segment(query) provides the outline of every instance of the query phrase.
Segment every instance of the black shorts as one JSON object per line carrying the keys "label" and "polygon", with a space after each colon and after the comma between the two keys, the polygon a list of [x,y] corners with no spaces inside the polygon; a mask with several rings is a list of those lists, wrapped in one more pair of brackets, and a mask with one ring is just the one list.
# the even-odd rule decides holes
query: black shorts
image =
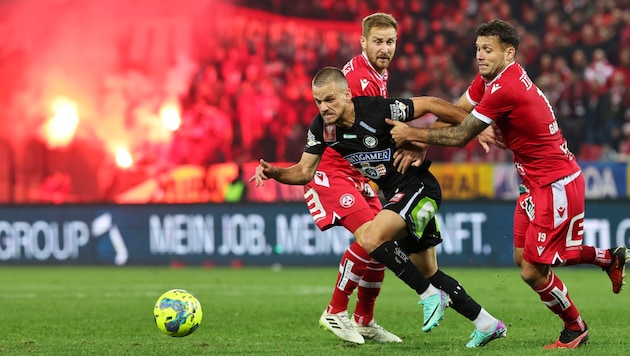
{"label": "black shorts", "polygon": [[422,176],[410,182],[408,182],[401,187],[396,192],[382,208],[387,209],[397,213],[405,220],[408,232],[408,236],[397,242],[408,254],[425,250],[442,242],[439,227],[435,217],[441,204],[441,190],[437,179],[427,170]]}

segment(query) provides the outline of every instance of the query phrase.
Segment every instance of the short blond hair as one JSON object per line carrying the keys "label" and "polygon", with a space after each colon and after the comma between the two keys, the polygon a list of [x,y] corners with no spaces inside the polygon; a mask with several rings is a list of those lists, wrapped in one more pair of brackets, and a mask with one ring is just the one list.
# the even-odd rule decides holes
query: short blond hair
{"label": "short blond hair", "polygon": [[397,32],[397,22],[395,18],[390,14],[382,13],[374,13],[365,17],[362,21],[362,36],[367,37],[370,31],[374,28],[392,28]]}

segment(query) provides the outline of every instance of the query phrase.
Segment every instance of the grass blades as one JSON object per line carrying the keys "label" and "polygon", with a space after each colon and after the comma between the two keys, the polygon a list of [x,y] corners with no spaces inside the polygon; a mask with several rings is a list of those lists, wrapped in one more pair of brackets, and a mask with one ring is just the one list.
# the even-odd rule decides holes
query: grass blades
{"label": "grass blades", "polygon": [[[553,355],[569,351],[573,355],[626,355],[630,345],[627,314],[630,309],[630,290],[614,296],[606,274],[595,268],[562,268],[554,270],[569,288],[570,294],[589,326],[591,339],[587,345],[577,350],[543,351],[543,346],[554,341],[562,328],[561,320],[545,308],[536,295],[521,281],[517,268],[491,269],[442,268],[462,283],[466,290],[491,313],[503,320],[508,327],[507,338],[494,341],[484,348],[469,350],[464,347],[474,326],[450,308],[439,327],[430,333],[421,333],[422,309],[415,294],[388,271],[376,308],[376,317],[380,325],[403,338],[403,344],[378,344],[367,340],[365,345],[358,346],[342,342],[318,327],[318,318],[328,303],[336,276],[336,268],[223,268],[205,269],[194,267],[175,269],[164,267],[4,267],[0,269],[0,303],[2,310],[0,321],[0,354],[15,355],[296,355],[473,355]],[[162,293],[173,288],[183,288],[195,294],[201,302],[204,314],[202,326],[192,335],[182,338],[171,338],[159,332],[153,321],[153,304]],[[355,302],[354,296],[350,302],[351,312]]]}

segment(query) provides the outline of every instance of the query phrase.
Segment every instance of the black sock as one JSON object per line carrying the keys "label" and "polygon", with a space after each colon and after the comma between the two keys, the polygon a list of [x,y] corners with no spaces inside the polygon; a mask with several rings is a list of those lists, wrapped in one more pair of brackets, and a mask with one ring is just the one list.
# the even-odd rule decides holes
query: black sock
{"label": "black sock", "polygon": [[471,297],[466,292],[462,286],[460,285],[458,281],[438,269],[438,270],[429,280],[434,286],[446,292],[449,296],[452,302],[450,306],[459,313],[472,321],[477,318],[481,310],[481,306]]}
{"label": "black sock", "polygon": [[395,275],[418,293],[421,294],[426,291],[430,284],[428,280],[422,276],[415,265],[411,261],[408,255],[398,246],[392,241],[387,241],[374,250],[370,255],[371,257],[387,266]]}

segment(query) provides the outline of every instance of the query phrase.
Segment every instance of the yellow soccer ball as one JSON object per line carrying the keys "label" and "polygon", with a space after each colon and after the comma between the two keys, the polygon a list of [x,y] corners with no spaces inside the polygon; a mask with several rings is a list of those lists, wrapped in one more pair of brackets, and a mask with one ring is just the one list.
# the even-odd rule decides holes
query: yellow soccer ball
{"label": "yellow soccer ball", "polygon": [[154,308],[154,318],[158,329],[167,335],[174,337],[183,337],[191,334],[199,327],[202,320],[202,310],[201,305],[198,299],[186,290],[180,289],[171,289],[160,296],[157,301]]}

